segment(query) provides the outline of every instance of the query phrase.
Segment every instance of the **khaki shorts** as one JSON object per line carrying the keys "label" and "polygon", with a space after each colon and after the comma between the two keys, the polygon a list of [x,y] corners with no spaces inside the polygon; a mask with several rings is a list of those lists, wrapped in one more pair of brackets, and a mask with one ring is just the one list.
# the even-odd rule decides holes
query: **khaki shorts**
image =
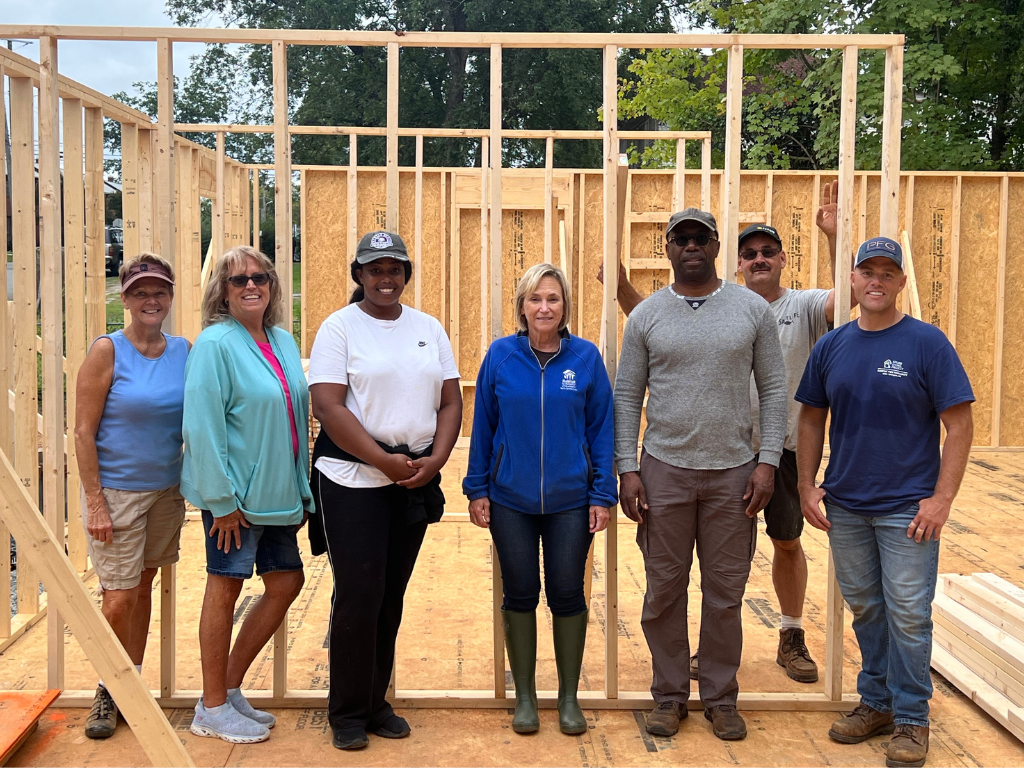
{"label": "khaki shorts", "polygon": [[[88,551],[103,590],[123,590],[135,588],[140,582],[143,569],[155,568],[177,562],[179,558],[180,531],[185,517],[184,498],[180,495],[178,486],[156,491],[127,491],[107,488],[103,489],[113,526],[113,540],[102,544],[87,533]],[[83,487],[82,494],[83,528],[87,522],[87,507]]]}

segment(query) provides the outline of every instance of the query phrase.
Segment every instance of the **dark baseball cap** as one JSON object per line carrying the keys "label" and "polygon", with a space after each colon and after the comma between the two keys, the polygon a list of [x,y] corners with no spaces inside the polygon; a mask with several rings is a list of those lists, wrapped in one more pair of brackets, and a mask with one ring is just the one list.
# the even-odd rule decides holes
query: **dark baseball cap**
{"label": "dark baseball cap", "polygon": [[360,264],[366,264],[382,258],[393,258],[400,261],[406,262],[410,261],[406,247],[402,239],[395,233],[380,230],[366,233],[361,239],[356,249],[356,261]]}
{"label": "dark baseball cap", "polygon": [[128,290],[131,285],[140,280],[146,278],[154,278],[162,280],[172,286],[174,282],[170,275],[162,265],[156,263],[146,262],[139,262],[130,267],[125,274],[121,282],[121,292],[123,293]]}
{"label": "dark baseball cap", "polygon": [[718,233],[715,217],[709,212],[703,211],[694,207],[690,207],[675,213],[671,217],[665,231],[666,236],[679,224],[686,221],[692,221],[704,225],[717,235]]}
{"label": "dark baseball cap", "polygon": [[742,245],[743,241],[748,237],[757,234],[765,234],[777,242],[781,248],[782,240],[777,230],[773,227],[769,225],[761,223],[757,223],[749,226],[740,233],[738,239],[738,245]]}
{"label": "dark baseball cap", "polygon": [[892,260],[903,271],[903,257],[901,245],[894,240],[884,237],[878,237],[866,241],[860,245],[856,255],[854,266],[856,267],[866,260],[878,256],[883,256]]}

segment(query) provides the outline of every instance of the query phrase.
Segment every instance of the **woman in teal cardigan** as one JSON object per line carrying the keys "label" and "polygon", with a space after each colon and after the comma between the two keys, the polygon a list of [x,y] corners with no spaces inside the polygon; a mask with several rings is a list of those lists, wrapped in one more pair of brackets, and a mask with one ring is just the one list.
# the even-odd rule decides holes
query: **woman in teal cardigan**
{"label": "woman in teal cardigan", "polygon": [[[220,738],[235,744],[265,741],[276,718],[251,707],[239,690],[247,669],[281,623],[305,582],[296,536],[309,514],[315,511],[307,476],[308,458],[307,427],[309,398],[298,350],[291,334],[276,326],[284,310],[281,287],[272,262],[261,252],[245,246],[231,249],[218,261],[205,293],[202,308],[204,330],[196,340],[186,366],[183,425],[184,453],[180,493],[202,512],[206,543],[208,577],[199,628],[204,689],[190,729],[196,735]],[[264,582],[264,594],[247,616],[234,645],[230,647],[234,608],[244,580],[252,576],[253,567]]]}

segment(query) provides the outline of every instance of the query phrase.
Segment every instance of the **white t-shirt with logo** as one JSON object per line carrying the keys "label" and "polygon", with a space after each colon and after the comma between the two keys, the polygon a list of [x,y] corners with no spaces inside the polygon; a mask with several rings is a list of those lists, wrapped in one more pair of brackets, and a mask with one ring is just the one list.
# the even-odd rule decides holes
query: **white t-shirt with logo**
{"label": "white t-shirt with logo", "polygon": [[[398,320],[380,320],[372,317],[353,303],[330,315],[320,327],[311,351],[308,379],[309,386],[321,383],[345,384],[348,388],[345,405],[374,439],[391,446],[406,445],[415,453],[422,451],[433,442],[443,381],[459,378],[450,342],[441,324],[430,315],[404,305]],[[314,466],[333,482],[347,487],[366,488],[386,486],[393,483],[385,474],[371,465],[320,457]]]}
{"label": "white t-shirt with logo", "polygon": [[[781,297],[770,303],[778,323],[778,330],[786,371],[788,406],[787,433],[784,449],[791,451],[796,451],[798,425],[800,406],[794,398],[812,349],[818,340],[829,331],[825,308],[830,291],[826,289],[785,289]],[[752,445],[754,452],[758,451],[760,443],[759,423],[759,401],[755,382],[751,376],[751,406],[753,430]]]}

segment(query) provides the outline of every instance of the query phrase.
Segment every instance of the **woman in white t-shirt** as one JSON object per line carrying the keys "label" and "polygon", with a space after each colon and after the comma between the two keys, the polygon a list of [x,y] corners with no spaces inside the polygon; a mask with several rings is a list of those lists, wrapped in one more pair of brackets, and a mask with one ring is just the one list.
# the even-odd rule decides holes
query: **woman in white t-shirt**
{"label": "woman in white t-shirt", "polygon": [[319,329],[310,355],[309,380],[313,414],[322,427],[313,452],[312,485],[319,515],[309,525],[313,555],[327,551],[334,573],[329,656],[331,674],[328,712],[335,748],[357,749],[367,746],[367,730],[385,738],[403,738],[411,733],[407,721],[396,715],[385,697],[390,680],[405,591],[428,524],[440,520],[444,503],[439,474],[456,442],[462,423],[462,400],[453,353],[443,327],[435,318],[398,302],[413,269],[404,244],[396,234],[377,230],[362,237],[350,272],[359,285],[353,303],[329,316]]}

